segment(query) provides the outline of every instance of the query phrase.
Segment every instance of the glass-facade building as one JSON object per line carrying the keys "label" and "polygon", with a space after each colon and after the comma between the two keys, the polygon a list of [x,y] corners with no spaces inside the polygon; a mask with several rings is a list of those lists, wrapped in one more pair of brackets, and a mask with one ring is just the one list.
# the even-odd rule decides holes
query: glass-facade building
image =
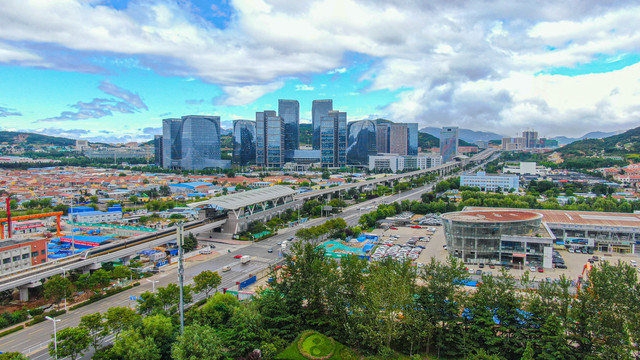
{"label": "glass-facade building", "polygon": [[284,120],[279,116],[277,116],[275,111],[256,112],[256,164],[262,166],[269,168],[280,168],[284,166],[285,160],[284,139],[285,141],[284,126]]}
{"label": "glass-facade building", "polygon": [[233,123],[233,162],[238,165],[242,166],[255,163],[256,159],[256,122],[249,120],[235,120]]}
{"label": "glass-facade building", "polygon": [[542,215],[535,212],[509,209],[507,210],[485,210],[456,212],[443,214],[442,219],[444,227],[447,249],[450,255],[461,259],[466,263],[501,263],[508,264],[520,262],[524,265],[524,259],[538,261],[542,264],[545,248],[551,245],[551,239],[543,236],[537,236],[542,224]]}
{"label": "glass-facade building", "polygon": [[224,168],[229,167],[230,162],[221,160],[220,141],[220,117],[216,116],[187,115],[179,119],[163,119],[163,166],[167,168],[187,170],[199,170],[213,168]]}
{"label": "glass-facade building", "polygon": [[407,155],[408,145],[408,128],[407,124],[399,123],[389,124],[389,153],[401,155]]}
{"label": "glass-facade building", "polygon": [[347,134],[347,116],[346,112],[334,111],[330,111],[328,115],[321,118],[320,140],[321,160],[322,167],[341,167],[346,166]]}
{"label": "glass-facade building", "polygon": [[418,130],[418,123],[407,123],[407,138],[408,136],[407,145],[407,155],[418,155]]}
{"label": "glass-facade building", "polygon": [[163,167],[163,136],[161,135],[155,135],[154,138],[154,155],[155,165],[158,167]]}
{"label": "glass-facade building", "polygon": [[284,132],[285,136],[284,141],[285,157],[285,161],[290,161],[293,159],[294,151],[299,149],[299,132],[300,106],[298,100],[288,100],[278,99],[278,114],[282,119],[284,123]]}
{"label": "glass-facade building", "polygon": [[388,123],[381,124],[377,123],[376,126],[377,150],[377,154],[384,154],[389,153],[390,146],[389,135],[390,129]]}
{"label": "glass-facade building", "polygon": [[326,99],[322,100],[314,100],[312,103],[312,125],[313,129],[312,138],[312,148],[315,150],[321,150],[321,135],[322,117],[328,116],[329,112],[333,110],[333,104],[332,99]]}
{"label": "glass-facade building", "polygon": [[376,123],[370,120],[362,120],[349,123],[348,126],[348,135],[347,162],[350,164],[367,165],[369,162],[369,156],[377,155],[377,142]]}
{"label": "glass-facade building", "polygon": [[440,133],[440,154],[442,158],[442,162],[445,163],[455,160],[454,159],[458,154],[458,127],[443,127]]}

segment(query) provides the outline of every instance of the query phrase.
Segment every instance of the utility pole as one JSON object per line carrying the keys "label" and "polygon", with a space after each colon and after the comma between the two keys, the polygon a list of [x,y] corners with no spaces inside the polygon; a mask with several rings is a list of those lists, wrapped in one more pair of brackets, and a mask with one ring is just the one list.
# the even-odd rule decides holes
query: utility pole
{"label": "utility pole", "polygon": [[183,231],[184,229],[182,221],[176,225],[177,227],[178,239],[177,239],[179,250],[179,260],[178,271],[180,294],[179,304],[180,322],[180,333],[183,334],[184,330],[184,297],[183,282],[184,278],[183,255]]}

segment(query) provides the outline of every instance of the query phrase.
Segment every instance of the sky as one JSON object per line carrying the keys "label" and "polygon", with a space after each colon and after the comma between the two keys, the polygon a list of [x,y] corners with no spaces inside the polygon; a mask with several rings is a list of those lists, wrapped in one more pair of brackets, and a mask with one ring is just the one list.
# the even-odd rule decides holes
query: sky
{"label": "sky", "polygon": [[349,121],[381,117],[400,122],[418,122],[420,127],[455,126],[513,136],[526,129],[536,129],[541,136],[580,136],[591,131],[618,131],[640,126],[640,3],[636,1],[569,0],[565,1],[349,0],[292,1],[288,0],[1,0],[0,11],[0,129],[28,131],[51,135],[111,142],[144,141],[161,132],[161,119],[192,114],[219,115],[225,128],[230,128],[234,119],[255,119],[255,111],[277,109],[277,99],[299,99],[301,122],[311,122],[311,100],[333,98],[334,109],[347,112]]}

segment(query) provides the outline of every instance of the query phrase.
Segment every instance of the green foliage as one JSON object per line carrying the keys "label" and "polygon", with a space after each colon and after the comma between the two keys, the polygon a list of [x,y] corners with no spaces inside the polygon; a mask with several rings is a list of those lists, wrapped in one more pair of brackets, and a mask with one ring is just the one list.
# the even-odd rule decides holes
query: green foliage
{"label": "green foliage", "polygon": [[159,360],[163,359],[161,351],[158,345],[154,343],[154,339],[151,337],[143,337],[139,331],[130,330],[123,333],[122,337],[115,341],[114,345],[109,352],[111,358],[118,359],[154,360]]}
{"label": "green foliage", "polygon": [[114,335],[116,340],[118,339],[121,333],[132,328],[140,323],[141,317],[133,310],[127,307],[110,307],[104,315],[106,329]]}
{"label": "green foliage", "polygon": [[68,357],[72,360],[78,359],[78,358],[83,356],[90,343],[89,335],[87,330],[82,328],[69,327],[58,331],[57,334],[57,352],[56,354],[54,342],[49,343],[48,347],[50,355],[59,358],[63,358]]}
{"label": "green foliage", "polygon": [[45,282],[43,286],[44,290],[44,296],[49,299],[54,303],[60,303],[64,299],[71,299],[73,295],[74,286],[70,280],[60,275],[55,275]]}
{"label": "green foliage", "polygon": [[11,353],[6,353],[0,354],[0,360],[29,360],[29,358],[22,354],[18,352],[9,352]]}
{"label": "green foliage", "polygon": [[174,344],[172,350],[172,356],[174,360],[199,360],[203,359],[214,360],[224,359],[225,356],[222,350],[221,340],[215,330],[209,327],[196,324],[186,326],[182,335],[178,336],[177,340]]}
{"label": "green foliage", "polygon": [[90,342],[94,349],[94,351],[98,351],[102,341],[108,334],[105,322],[104,323],[102,314],[98,313],[95,313],[82,316],[80,321],[79,328],[87,330],[87,334],[90,338]]}
{"label": "green foliage", "polygon": [[190,252],[196,249],[198,244],[197,240],[193,234],[194,233],[189,233],[188,236],[184,237],[183,240],[184,242],[182,246],[183,250],[185,253]]}
{"label": "green foliage", "polygon": [[199,292],[205,292],[206,297],[208,298],[211,291],[215,289],[220,285],[221,281],[221,276],[216,272],[206,270],[193,277],[194,283],[194,291]]}

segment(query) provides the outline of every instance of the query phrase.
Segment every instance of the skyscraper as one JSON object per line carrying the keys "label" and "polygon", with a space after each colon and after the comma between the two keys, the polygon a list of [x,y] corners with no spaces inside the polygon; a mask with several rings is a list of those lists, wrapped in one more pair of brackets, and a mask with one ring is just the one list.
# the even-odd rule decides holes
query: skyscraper
{"label": "skyscraper", "polygon": [[255,162],[256,158],[256,122],[249,120],[234,120],[233,125],[233,161],[235,164],[243,166]]}
{"label": "skyscraper", "polygon": [[348,133],[347,159],[349,164],[354,164],[367,165],[369,162],[368,157],[377,154],[377,142],[376,123],[370,120],[362,120],[360,121],[350,122],[347,127]]}
{"label": "skyscraper", "polygon": [[526,130],[528,131],[524,131],[522,136],[525,140],[525,148],[529,149],[538,147],[537,146],[538,132],[533,130]]}
{"label": "skyscraper", "polygon": [[443,127],[440,133],[440,154],[442,157],[442,163],[446,163],[452,161],[454,157],[458,155],[458,127]]}
{"label": "skyscraper", "polygon": [[229,167],[230,161],[221,160],[220,143],[220,116],[215,116],[188,115],[178,119],[163,119],[163,166],[166,168],[189,170],[199,170],[211,168],[222,168]]}
{"label": "skyscraper", "polygon": [[284,131],[285,137],[284,141],[285,157],[285,161],[291,161],[293,158],[294,151],[299,148],[299,118],[300,108],[298,100],[288,100],[278,99],[278,115],[283,119],[284,125]]}
{"label": "skyscraper", "polygon": [[408,135],[407,147],[408,145],[407,151],[407,155],[418,155],[418,147],[419,141],[418,137],[419,137],[418,123],[407,123],[408,132],[407,137]]}
{"label": "skyscraper", "polygon": [[394,123],[389,125],[389,153],[401,155],[407,155],[408,145],[408,128],[407,124],[399,123]]}
{"label": "skyscraper", "polygon": [[163,167],[163,136],[161,135],[155,135],[154,138],[154,155],[155,165],[158,167]]}
{"label": "skyscraper", "polygon": [[312,103],[312,124],[313,128],[312,139],[312,148],[315,150],[321,150],[321,137],[320,132],[322,117],[327,116],[329,112],[333,110],[333,104],[331,99],[327,99],[323,100],[314,100]]}
{"label": "skyscraper", "polygon": [[347,122],[347,116],[346,112],[334,111],[330,111],[327,116],[323,116],[321,119],[320,139],[321,161],[323,167],[341,167],[346,166]]}
{"label": "skyscraper", "polygon": [[284,166],[285,160],[284,142],[285,138],[284,131],[284,123],[282,118],[276,115],[276,111],[270,111],[256,112],[256,164],[266,167],[274,167],[279,168]]}
{"label": "skyscraper", "polygon": [[390,149],[389,132],[390,132],[389,123],[376,123],[377,152],[378,154],[389,153]]}

